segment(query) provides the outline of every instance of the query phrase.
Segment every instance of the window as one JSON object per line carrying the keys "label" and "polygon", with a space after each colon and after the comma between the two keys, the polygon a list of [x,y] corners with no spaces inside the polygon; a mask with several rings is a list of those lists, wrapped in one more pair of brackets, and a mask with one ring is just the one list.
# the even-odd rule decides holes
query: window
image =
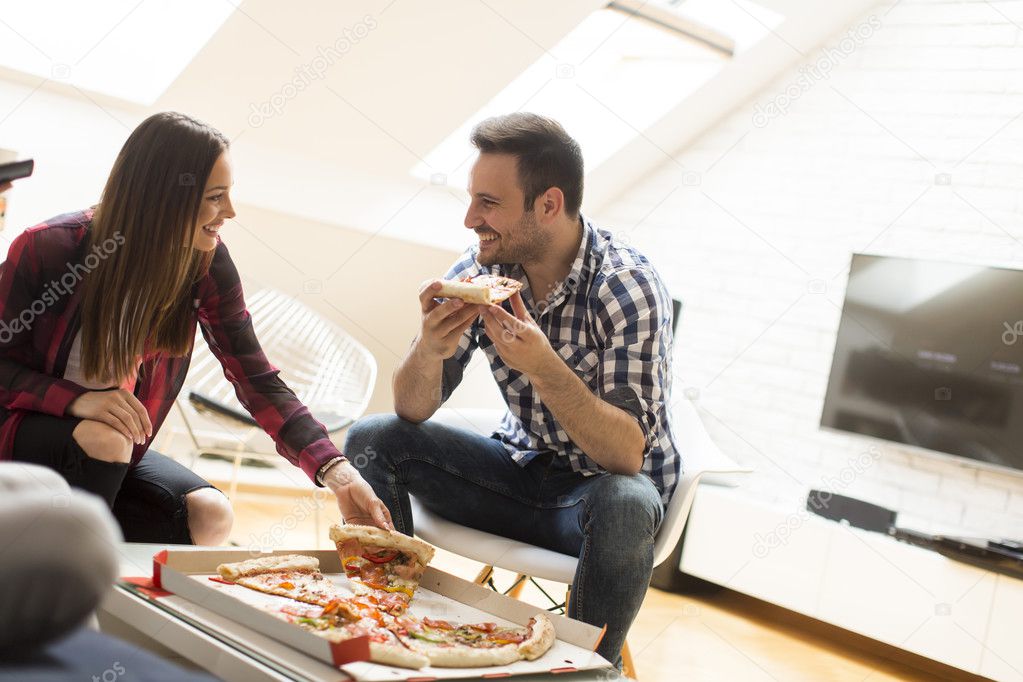
{"label": "window", "polygon": [[110,0],[103,2],[83,2],[79,0],[51,0],[44,2],[23,1],[6,3],[0,19],[0,65],[9,68],[144,105],[151,105],[180,74],[235,9],[228,1],[211,3],[200,0],[149,1],[129,0]]}
{"label": "window", "polygon": [[608,8],[592,13],[548,52],[516,78],[413,168],[414,176],[464,189],[474,152],[468,139],[472,126],[486,117],[518,110],[535,112],[557,119],[582,146],[587,170],[599,166],[723,69],[734,53],[748,48],[782,20],[780,15],[767,15],[764,10],[737,6],[717,0],[691,0],[684,2],[661,0],[650,7],[644,2],[613,2]]}

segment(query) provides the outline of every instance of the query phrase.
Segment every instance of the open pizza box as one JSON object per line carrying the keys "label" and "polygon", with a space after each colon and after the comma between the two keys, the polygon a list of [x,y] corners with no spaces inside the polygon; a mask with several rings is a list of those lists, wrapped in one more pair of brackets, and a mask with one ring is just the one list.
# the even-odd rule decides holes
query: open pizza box
{"label": "open pizza box", "polygon": [[[164,550],[154,555],[153,582],[155,587],[200,605],[206,609],[283,643],[317,660],[339,668],[350,677],[361,682],[380,682],[398,680],[421,682],[437,679],[505,677],[524,674],[571,672],[612,667],[595,652],[604,630],[563,616],[549,614],[558,638],[547,653],[533,661],[519,661],[509,665],[480,668],[460,668],[428,667],[416,670],[388,666],[369,662],[369,638],[361,637],[336,644],[267,613],[267,608],[287,600],[283,597],[256,592],[239,585],[218,581],[217,566],[222,563],[238,562],[262,556],[297,554],[315,557],[320,561],[320,571],[344,592],[351,592],[337,553],[333,551],[280,551],[257,553],[247,550]],[[500,625],[524,625],[542,609],[428,566],[410,607],[412,615],[467,623],[496,622]]]}

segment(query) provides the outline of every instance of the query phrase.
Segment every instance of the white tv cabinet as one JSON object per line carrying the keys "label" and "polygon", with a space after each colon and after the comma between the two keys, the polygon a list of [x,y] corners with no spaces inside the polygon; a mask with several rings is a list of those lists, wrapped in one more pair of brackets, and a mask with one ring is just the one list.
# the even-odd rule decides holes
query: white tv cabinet
{"label": "white tv cabinet", "polygon": [[698,488],[680,561],[681,571],[951,666],[1005,682],[1023,682],[1023,581],[986,571],[901,542],[881,534],[854,529],[793,508],[786,509],[753,499],[740,488],[703,485]]}

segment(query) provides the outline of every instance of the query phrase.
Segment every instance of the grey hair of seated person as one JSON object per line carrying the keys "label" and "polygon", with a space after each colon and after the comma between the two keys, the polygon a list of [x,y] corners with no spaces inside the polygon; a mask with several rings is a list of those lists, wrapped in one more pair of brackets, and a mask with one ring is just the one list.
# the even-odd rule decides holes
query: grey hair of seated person
{"label": "grey hair of seated person", "polygon": [[106,505],[99,497],[70,488],[61,476],[50,469],[28,464],[0,461],[0,565],[0,660],[25,656],[81,626],[95,610],[112,585],[117,573],[117,547],[121,534]]}

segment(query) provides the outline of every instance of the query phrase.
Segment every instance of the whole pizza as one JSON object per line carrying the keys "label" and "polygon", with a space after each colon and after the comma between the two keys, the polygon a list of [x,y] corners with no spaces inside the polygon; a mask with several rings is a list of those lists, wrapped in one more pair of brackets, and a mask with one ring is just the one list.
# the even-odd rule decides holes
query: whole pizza
{"label": "whole pizza", "polygon": [[270,610],[270,614],[335,643],[367,636],[372,662],[416,669],[431,665],[441,667],[480,667],[506,665],[519,660],[535,660],[551,648],[556,637],[551,619],[540,611],[524,626],[502,626],[491,622],[464,624],[416,616],[408,611],[422,575],[435,552],[432,545],[400,533],[356,525],[332,525],[330,532],[355,597],[347,596],[320,572],[317,558],[300,555],[279,555],[220,565],[217,571],[223,581],[294,600]]}

